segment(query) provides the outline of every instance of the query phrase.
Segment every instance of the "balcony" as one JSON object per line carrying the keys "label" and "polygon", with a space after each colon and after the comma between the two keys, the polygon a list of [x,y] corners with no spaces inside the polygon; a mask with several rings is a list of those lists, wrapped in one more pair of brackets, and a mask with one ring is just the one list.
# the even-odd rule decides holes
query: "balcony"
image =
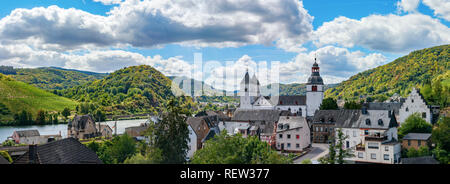
{"label": "balcony", "polygon": [[363,144],[360,144],[356,145],[356,151],[365,151],[365,145]]}
{"label": "balcony", "polygon": [[366,135],[365,137],[365,141],[383,141],[387,140],[387,136],[385,136],[378,134],[372,134],[370,135]]}

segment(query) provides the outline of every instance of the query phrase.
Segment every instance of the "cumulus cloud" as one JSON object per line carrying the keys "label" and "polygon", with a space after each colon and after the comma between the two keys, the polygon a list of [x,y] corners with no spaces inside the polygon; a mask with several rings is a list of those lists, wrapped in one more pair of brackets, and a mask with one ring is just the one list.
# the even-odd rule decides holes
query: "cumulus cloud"
{"label": "cumulus cloud", "polygon": [[337,44],[346,47],[362,46],[371,49],[381,51],[403,53],[416,49],[420,49],[433,46],[450,43],[450,29],[438,20],[422,14],[409,14],[402,16],[390,14],[388,15],[371,15],[360,20],[351,19],[343,16],[336,18],[332,21],[326,22],[315,31],[314,35],[315,39],[314,43],[319,46],[330,44]]}
{"label": "cumulus cloud", "polygon": [[99,2],[105,5],[110,5],[119,4],[123,1],[121,0],[92,0],[95,2]]}
{"label": "cumulus cloud", "polygon": [[398,11],[409,12],[416,12],[417,10],[418,5],[419,7],[420,0],[400,0],[402,1],[398,1],[397,4]]}
{"label": "cumulus cloud", "polygon": [[16,9],[8,16],[0,20],[0,39],[14,41],[32,40],[40,45],[58,46],[66,50],[89,46],[105,47],[130,45],[136,47],[153,47],[171,43],[204,47],[208,46],[219,47],[234,47],[252,44],[274,45],[288,51],[303,51],[301,44],[307,41],[312,30],[312,18],[303,7],[302,2],[297,0],[270,0],[266,1],[240,0],[234,0],[215,2],[207,0],[187,0],[183,1],[173,0],[161,1],[139,0],[129,0],[122,2],[110,0],[103,3],[120,3],[120,5],[113,7],[107,16],[94,15],[77,9],[64,9],[57,6],[51,6],[47,8],[40,7],[31,9]]}
{"label": "cumulus cloud", "polygon": [[423,0],[423,3],[429,7],[430,7],[430,9],[434,10],[434,14],[441,17],[446,20],[449,21],[450,21],[450,1],[446,0]]}

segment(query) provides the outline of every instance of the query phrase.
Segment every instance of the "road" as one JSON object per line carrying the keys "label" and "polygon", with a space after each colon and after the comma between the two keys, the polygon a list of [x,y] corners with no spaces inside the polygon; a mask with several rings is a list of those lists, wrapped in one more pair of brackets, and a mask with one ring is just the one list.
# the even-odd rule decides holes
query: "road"
{"label": "road", "polygon": [[321,144],[313,143],[312,146],[311,151],[306,154],[295,160],[294,159],[294,164],[299,164],[304,160],[309,159],[313,161],[317,161],[320,158],[328,154],[328,144]]}

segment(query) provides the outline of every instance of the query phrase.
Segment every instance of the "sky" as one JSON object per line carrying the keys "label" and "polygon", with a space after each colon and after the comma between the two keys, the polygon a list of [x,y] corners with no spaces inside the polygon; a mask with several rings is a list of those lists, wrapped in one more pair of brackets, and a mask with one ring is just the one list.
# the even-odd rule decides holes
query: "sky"
{"label": "sky", "polygon": [[[329,84],[341,82],[358,73],[390,62],[412,51],[450,43],[450,0],[444,0],[303,0],[164,0],[20,0],[20,1],[0,1],[0,64],[22,68],[29,68],[53,66],[97,72],[112,72],[125,67],[145,64],[152,66],[167,76],[186,76],[204,81],[219,89],[236,90],[247,68],[251,75],[255,74],[263,85],[274,82],[289,83],[305,83],[310,74],[315,57],[319,64],[324,82]],[[276,68],[277,77],[270,76]],[[200,64],[195,56],[196,52],[201,60]]]}

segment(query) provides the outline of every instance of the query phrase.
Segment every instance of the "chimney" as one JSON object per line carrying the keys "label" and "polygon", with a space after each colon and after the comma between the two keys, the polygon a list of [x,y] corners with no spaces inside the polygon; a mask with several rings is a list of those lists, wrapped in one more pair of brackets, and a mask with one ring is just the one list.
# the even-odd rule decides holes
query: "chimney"
{"label": "chimney", "polygon": [[29,164],[37,164],[36,156],[37,154],[37,145],[29,145]]}

